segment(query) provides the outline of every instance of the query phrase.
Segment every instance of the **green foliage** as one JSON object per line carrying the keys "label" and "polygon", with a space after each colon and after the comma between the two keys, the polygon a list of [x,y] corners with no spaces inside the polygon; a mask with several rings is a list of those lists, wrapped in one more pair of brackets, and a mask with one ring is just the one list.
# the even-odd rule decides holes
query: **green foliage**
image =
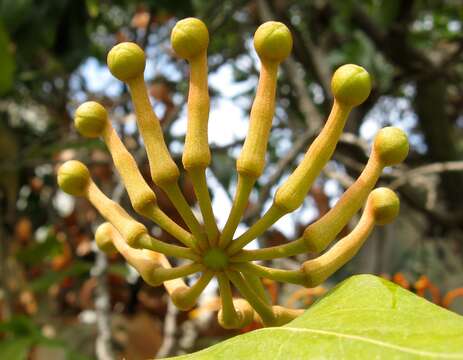
{"label": "green foliage", "polygon": [[0,20],[0,49],[2,49],[2,54],[0,57],[0,95],[2,95],[9,91],[13,84],[14,75],[15,67],[14,58],[11,50],[11,46],[9,36]]}
{"label": "green foliage", "polygon": [[49,234],[43,242],[35,242],[25,248],[21,250],[16,254],[16,258],[20,261],[28,265],[34,265],[43,262],[44,260],[51,259],[52,257],[62,253],[62,245],[54,235],[55,234]]}
{"label": "green foliage", "polygon": [[42,276],[30,282],[30,286],[31,290],[36,291],[44,291],[54,284],[59,283],[67,277],[74,276],[80,276],[88,273],[92,267],[91,263],[82,261],[75,261],[71,266],[67,268],[63,271],[57,272],[49,272]]}
{"label": "green foliage", "polygon": [[37,324],[35,324],[33,320],[24,316],[15,316],[7,322],[0,323],[0,333],[5,334],[5,338],[0,342],[0,359],[24,360],[28,359],[31,347],[36,346],[41,346],[51,348],[58,348],[62,349],[67,360],[85,360],[89,358],[77,354],[65,343],[60,340],[48,338],[42,334]]}
{"label": "green foliage", "polygon": [[462,317],[439,307],[386,280],[370,275],[358,275],[350,278],[340,284],[301,316],[283,327],[261,329],[231,339],[194,354],[178,357],[176,359],[194,360],[199,359],[313,359],[317,358],[344,359],[371,359],[376,358],[393,359],[420,359],[424,358],[455,359],[463,359],[463,321]]}

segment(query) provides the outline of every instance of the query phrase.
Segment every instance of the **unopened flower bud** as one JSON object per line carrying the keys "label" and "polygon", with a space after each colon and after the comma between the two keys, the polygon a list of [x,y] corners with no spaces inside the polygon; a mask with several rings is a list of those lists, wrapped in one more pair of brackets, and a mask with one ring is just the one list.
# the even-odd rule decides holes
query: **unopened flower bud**
{"label": "unopened flower bud", "polygon": [[331,83],[331,87],[334,97],[339,103],[351,106],[357,106],[364,102],[369,96],[371,89],[371,79],[369,74],[363,67],[352,64],[347,64],[338,68],[333,75]]}
{"label": "unopened flower bud", "polygon": [[404,131],[396,127],[385,127],[379,131],[374,140],[374,150],[384,165],[389,166],[397,164],[403,161],[407,157],[409,150],[409,145],[407,136]]}
{"label": "unopened flower bud", "polygon": [[209,42],[209,34],[206,25],[199,19],[190,17],[177,22],[171,33],[171,44],[176,54],[180,57],[188,60],[202,53],[207,49]]}
{"label": "unopened flower bud", "polygon": [[189,310],[194,307],[196,299],[192,299],[188,297],[189,289],[187,286],[182,286],[177,288],[172,292],[171,297],[172,301],[179,309],[184,311]]}
{"label": "unopened flower bud", "polygon": [[144,52],[137,44],[130,42],[123,42],[113,47],[108,54],[107,58],[107,62],[110,72],[118,79],[124,82],[143,74],[145,67],[145,63],[146,61]]}
{"label": "unopened flower bud", "polygon": [[96,244],[100,250],[108,254],[118,252],[113,243],[113,231],[116,231],[111,223],[105,222],[98,227],[95,233],[95,238]]}
{"label": "unopened flower bud", "polygon": [[380,187],[372,191],[369,196],[368,201],[368,205],[371,210],[373,215],[375,219],[375,223],[379,225],[384,225],[392,222],[397,216],[399,212],[400,206],[400,202],[398,197],[395,192],[389,189],[384,187]]}
{"label": "unopened flower bud", "polygon": [[71,195],[78,196],[83,196],[88,186],[90,179],[90,174],[88,168],[84,164],[79,161],[74,160],[70,160],[61,165],[58,171],[58,184],[61,189],[65,192]]}
{"label": "unopened flower bud", "polygon": [[93,101],[89,101],[84,103],[78,107],[75,113],[74,123],[76,128],[81,135],[87,137],[92,138],[99,137],[103,131],[107,123],[107,117],[108,117],[106,109],[98,103]]}
{"label": "unopened flower bud", "polygon": [[281,62],[288,57],[292,49],[293,42],[291,34],[288,28],[282,23],[273,21],[269,21],[259,26],[254,36],[254,46],[258,55],[262,59]]}

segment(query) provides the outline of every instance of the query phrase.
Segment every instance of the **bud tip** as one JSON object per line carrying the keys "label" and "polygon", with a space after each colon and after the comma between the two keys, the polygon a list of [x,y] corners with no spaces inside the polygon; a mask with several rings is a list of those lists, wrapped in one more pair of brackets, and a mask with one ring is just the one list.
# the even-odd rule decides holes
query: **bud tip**
{"label": "bud tip", "polygon": [[107,121],[107,112],[105,108],[98,103],[93,101],[89,101],[82,104],[78,107],[75,113],[74,123],[76,128],[81,135],[86,137],[91,138],[99,137],[103,131],[106,125]]}
{"label": "bud tip", "polygon": [[177,22],[172,31],[171,36],[171,41],[172,47],[177,55],[182,58],[188,60],[206,51],[209,43],[209,34],[206,26],[200,19],[189,17],[191,18],[186,18]]}
{"label": "bud tip", "polygon": [[113,47],[108,54],[107,59],[107,63],[110,71],[115,77],[124,82],[143,74],[145,67],[145,55],[143,50],[136,44],[132,42],[123,42]]}
{"label": "bud tip", "polygon": [[90,174],[88,168],[84,164],[79,161],[74,160],[70,160],[61,165],[58,171],[57,181],[60,188],[65,192],[71,195],[78,196],[83,196],[87,188],[90,178]]}
{"label": "bud tip", "polygon": [[291,33],[287,27],[281,22],[269,21],[259,26],[259,27],[256,31],[254,37],[254,46],[260,58],[262,59],[280,62],[287,58],[291,52],[293,43]]}
{"label": "bud tip", "polygon": [[332,91],[335,98],[340,103],[351,106],[357,106],[364,102],[369,96],[371,89],[371,79],[369,74],[363,67],[352,64],[347,64],[338,68],[335,72],[332,78],[331,85]]}

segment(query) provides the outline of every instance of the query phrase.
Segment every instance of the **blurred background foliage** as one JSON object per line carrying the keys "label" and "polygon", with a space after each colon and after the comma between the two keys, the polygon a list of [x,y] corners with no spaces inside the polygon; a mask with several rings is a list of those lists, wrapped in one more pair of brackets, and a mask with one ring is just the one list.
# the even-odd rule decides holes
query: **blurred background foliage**
{"label": "blurred background foliage", "polygon": [[[0,0],[0,359],[106,359],[115,358],[140,359],[191,352],[237,333],[218,328],[215,318],[217,303],[213,286],[196,309],[187,314],[177,312],[167,300],[162,288],[148,288],[118,256],[108,259],[96,251],[92,232],[102,220],[85,201],[71,199],[58,190],[55,179],[56,168],[62,161],[77,157],[87,163],[102,188],[129,209],[128,199],[112,167],[108,153],[100,142],[79,137],[72,125],[73,112],[79,103],[92,98],[110,107],[113,122],[145,173],[148,165],[136,128],[126,87],[109,76],[104,59],[111,46],[122,41],[135,41],[145,48],[148,58],[146,78],[172,152],[180,160],[185,127],[185,107],[188,67],[173,55],[169,41],[170,31],[177,20],[191,15],[205,20],[210,32],[209,62],[211,78],[211,140],[215,159],[208,175],[219,224],[224,224],[235,184],[235,161],[246,132],[247,116],[253,98],[259,66],[252,48],[252,35],[259,24],[270,19],[285,22],[294,36],[293,56],[281,66],[274,128],[270,140],[267,168],[251,198],[243,228],[261,214],[278,184],[290,173],[325,120],[331,106],[330,75],[338,65],[352,62],[366,67],[375,80],[371,97],[352,113],[334,157],[317,182],[300,211],[287,217],[259,240],[259,244],[276,245],[295,239],[304,227],[327,211],[366,164],[369,143],[379,128],[392,124],[408,131],[412,150],[404,165],[385,172],[379,183],[397,189],[402,201],[401,217],[393,224],[377,230],[357,257],[323,286],[309,291],[270,283],[266,284],[275,302],[302,307],[349,275],[366,272],[385,276],[443,306],[463,314],[463,159],[463,8],[459,0],[369,0],[360,2],[351,0],[221,0],[142,1]],[[183,178],[181,186],[192,207],[196,204],[190,181]],[[177,221],[181,221],[159,189],[155,189],[165,210]],[[283,261],[279,266],[294,268],[310,254]],[[174,241],[154,226],[153,234],[167,241]]]}

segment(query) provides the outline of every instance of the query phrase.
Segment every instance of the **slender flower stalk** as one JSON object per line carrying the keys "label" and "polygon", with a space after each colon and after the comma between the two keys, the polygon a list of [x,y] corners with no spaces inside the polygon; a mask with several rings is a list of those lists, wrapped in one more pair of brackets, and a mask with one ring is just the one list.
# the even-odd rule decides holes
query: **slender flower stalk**
{"label": "slender flower stalk", "polygon": [[[243,250],[244,246],[261,235],[280,218],[300,207],[314,181],[332,156],[351,110],[365,101],[371,91],[371,80],[366,70],[356,65],[343,65],[334,72],[331,86],[335,102],[324,127],[294,171],[278,189],[269,210],[242,235],[234,239],[234,233],[242,218],[254,185],[264,170],[267,145],[274,115],[278,66],[291,52],[292,38],[287,27],[277,22],[267,22],[258,28],[254,37],[254,45],[261,62],[260,74],[255,98],[251,110],[248,133],[237,161],[237,187],[230,214],[221,233],[218,229],[206,180],[206,170],[212,161],[208,140],[209,99],[207,77],[207,53],[209,34],[205,24],[198,19],[188,18],[178,22],[172,32],[171,41],[175,53],[189,63],[190,73],[188,100],[188,121],[182,163],[192,182],[202,215],[202,224],[194,215],[178,185],[180,171],[168,151],[159,121],[152,109],[143,77],[145,58],[143,50],[135,43],[120,43],[108,53],[108,66],[114,76],[127,84],[131,94],[139,129],[145,143],[152,179],[165,192],[180,214],[188,229],[182,228],[159,208],[155,194],[141,174],[133,157],[126,148],[112,126],[105,108],[92,100],[79,106],[75,114],[75,126],[81,135],[92,138],[100,138],[104,141],[129,196],[133,209],[141,216],[155,223],[178,240],[183,246],[166,243],[151,236],[145,225],[135,219],[118,204],[106,196],[93,181],[86,166],[77,160],[66,161],[58,170],[58,184],[65,193],[87,198],[107,222],[98,227],[95,236],[97,246],[104,252],[119,252],[139,273],[145,282],[152,286],[163,285],[177,307],[182,310],[192,309],[211,280],[217,278],[221,303],[218,319],[220,325],[228,329],[242,328],[255,321],[267,326],[282,326],[298,316],[304,311],[273,305],[262,279],[313,287],[323,282],[356,254],[376,225],[388,224],[398,215],[399,201],[395,193],[386,188],[374,188],[384,168],[402,162],[408,154],[408,142],[404,131],[393,127],[382,128],[376,136],[368,162],[359,177],[345,192],[333,208],[319,219],[307,227],[300,238],[283,245],[253,250]],[[278,269],[254,263],[260,260],[271,260],[309,252],[321,253],[333,242],[352,218],[365,205],[362,216],[351,232],[318,257],[304,262],[298,270]],[[183,265],[172,267],[166,256],[190,260]],[[193,285],[188,286],[182,278],[197,273],[201,274]],[[237,290],[235,298],[233,288]]]}
{"label": "slender flower stalk", "polygon": [[275,323],[275,317],[271,306],[265,302],[256,294],[252,288],[246,281],[242,274],[238,272],[232,271],[226,271],[226,275],[242,295],[249,303],[252,307],[259,315],[265,325],[270,326]]}
{"label": "slender flower stalk", "polygon": [[199,297],[214,275],[212,271],[206,269],[194,285],[190,287],[185,286],[176,288],[174,292],[171,294],[172,300],[177,307],[182,310],[188,310],[192,309],[195,305]]}
{"label": "slender flower stalk", "polygon": [[274,114],[278,66],[289,54],[292,48],[292,38],[288,29],[284,24],[277,22],[266,22],[257,29],[254,38],[254,46],[261,61],[261,67],[256,96],[251,109],[248,133],[239,157],[237,161],[238,183],[231,211],[219,241],[219,246],[223,248],[229,244],[240,221],[248,202],[248,198],[255,183],[262,173],[265,165],[265,158],[268,140]]}
{"label": "slender flower stalk", "polygon": [[[221,309],[218,315],[219,322],[223,327],[228,329],[241,327],[242,319],[240,319],[236,309],[233,302],[232,292],[229,279],[224,274],[220,273],[217,276],[219,287],[219,292],[221,300]],[[252,317],[249,320],[250,323],[252,321]]]}
{"label": "slender flower stalk", "polygon": [[209,36],[207,28],[201,20],[193,18],[187,18],[178,22],[172,31],[171,38],[172,47],[177,54],[188,61],[190,65],[190,79],[188,99],[188,123],[182,160],[185,169],[191,178],[197,199],[201,210],[208,239],[211,245],[217,243],[219,234],[212,208],[211,200],[207,185],[205,172],[211,161],[211,156],[208,141],[209,98],[207,76],[207,49],[209,41]]}

